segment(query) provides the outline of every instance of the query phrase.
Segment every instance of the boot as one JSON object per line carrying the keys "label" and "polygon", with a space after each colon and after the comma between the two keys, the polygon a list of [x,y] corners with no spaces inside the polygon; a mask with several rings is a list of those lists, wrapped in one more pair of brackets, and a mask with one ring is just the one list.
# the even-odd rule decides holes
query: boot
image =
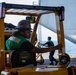
{"label": "boot", "polygon": [[57,59],[55,62],[55,65],[59,64],[58,63]]}

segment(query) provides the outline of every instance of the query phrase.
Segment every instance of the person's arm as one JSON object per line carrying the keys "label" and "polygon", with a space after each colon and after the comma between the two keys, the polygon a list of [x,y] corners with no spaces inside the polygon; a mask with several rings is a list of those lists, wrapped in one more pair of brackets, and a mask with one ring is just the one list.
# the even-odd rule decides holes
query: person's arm
{"label": "person's arm", "polygon": [[30,52],[33,48],[34,50],[34,46],[28,41],[24,42],[21,46],[21,49],[25,49],[23,50]]}
{"label": "person's arm", "polygon": [[52,48],[38,48],[34,47],[31,51],[31,52],[38,53],[43,53],[53,51],[59,49],[63,48],[62,47],[62,45],[60,43],[59,45],[51,47]]}
{"label": "person's arm", "polygon": [[43,44],[40,45],[44,46],[49,43],[47,42]]}
{"label": "person's arm", "polygon": [[23,43],[21,47],[21,49],[25,49],[27,51],[35,53],[43,53],[53,51],[59,49],[63,48],[61,47],[63,46],[59,44],[59,45],[49,48],[38,48],[34,46],[29,42],[28,41],[24,43]]}

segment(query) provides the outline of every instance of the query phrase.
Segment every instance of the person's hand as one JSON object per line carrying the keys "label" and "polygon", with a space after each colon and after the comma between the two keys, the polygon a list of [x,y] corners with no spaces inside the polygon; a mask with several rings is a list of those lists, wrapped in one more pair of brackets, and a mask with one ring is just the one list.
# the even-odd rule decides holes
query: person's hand
{"label": "person's hand", "polygon": [[43,46],[45,46],[45,44],[40,44]]}
{"label": "person's hand", "polygon": [[45,44],[43,44],[41,45],[45,46]]}

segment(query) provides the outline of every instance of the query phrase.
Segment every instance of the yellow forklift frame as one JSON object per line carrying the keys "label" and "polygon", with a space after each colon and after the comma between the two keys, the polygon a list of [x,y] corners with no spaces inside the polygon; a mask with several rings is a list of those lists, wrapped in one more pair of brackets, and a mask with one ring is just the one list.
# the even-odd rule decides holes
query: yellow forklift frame
{"label": "yellow forklift frame", "polygon": [[39,6],[24,5],[15,4],[11,4],[1,3],[0,6],[1,11],[0,9],[1,13],[0,11],[0,25],[1,23],[0,28],[0,40],[1,38],[0,43],[0,49],[3,49],[4,51],[4,34],[5,36],[4,31],[4,19],[6,14],[15,15],[25,15],[23,16],[27,15],[34,16],[38,16],[36,22],[34,26],[34,30],[33,30],[31,43],[34,44],[36,32],[40,17],[44,14],[53,13],[55,13],[56,17],[56,21],[57,31],[58,40],[58,44],[62,44],[63,47],[62,50],[58,50],[61,52],[59,53],[65,53],[65,49],[64,34],[63,24],[64,16],[64,7],[53,7]]}
{"label": "yellow forklift frame", "polygon": [[[34,45],[36,34],[37,29],[40,18],[42,15],[47,14],[54,13],[56,18],[56,27],[58,42],[58,44],[62,44],[62,49],[60,50],[58,50],[59,56],[59,60],[61,57],[61,55],[69,56],[65,53],[65,47],[64,32],[63,22],[64,20],[64,7],[63,6],[57,7],[42,6],[38,6],[28,5],[12,4],[2,2],[1,4],[0,2],[0,25],[1,23],[0,27],[0,53],[3,53],[1,51],[4,50],[5,50],[4,44],[5,40],[4,42],[5,36],[6,35],[7,35],[4,31],[4,19],[6,14],[13,15],[17,15],[32,16],[36,16],[37,18],[36,22],[34,26],[33,33],[32,31],[31,43]],[[42,74],[47,75],[45,74],[56,75],[54,74],[59,75],[65,75],[63,74],[68,75],[68,71],[66,69],[67,66],[65,65],[61,65],[61,61],[59,64],[58,71],[57,69],[54,73],[53,71],[45,73],[46,72],[40,72],[42,73],[37,72],[37,73],[33,71],[33,72],[31,71],[35,69],[35,66],[34,69],[31,67],[32,68],[26,67],[26,70],[25,68],[21,69],[22,70],[23,70],[21,75],[25,72],[24,71],[23,69],[25,69],[27,72],[28,70],[30,71],[25,73],[29,75],[31,74],[42,75]],[[2,66],[6,64],[1,62],[0,66],[0,70],[1,72],[4,68],[5,70],[5,66]],[[62,66],[66,66],[65,67],[61,69]],[[14,70],[16,71],[19,69],[17,68]],[[68,57],[69,58],[68,62],[71,62],[69,60],[71,59]],[[13,75],[15,74],[11,74],[9,75]],[[8,35],[10,35],[9,33]],[[0,58],[2,58],[1,56]],[[3,62],[5,62],[4,60]],[[5,58],[4,59],[5,61]]]}

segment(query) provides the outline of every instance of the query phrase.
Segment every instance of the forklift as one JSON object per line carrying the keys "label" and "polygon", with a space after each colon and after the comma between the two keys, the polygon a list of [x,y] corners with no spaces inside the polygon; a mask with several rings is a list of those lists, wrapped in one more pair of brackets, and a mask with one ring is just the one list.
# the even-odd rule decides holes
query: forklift
{"label": "forklift", "polygon": [[[56,7],[46,6],[42,6],[28,5],[14,4],[2,2],[1,4],[0,2],[0,69],[1,75],[27,75],[25,74],[29,75],[31,74],[40,75],[44,74],[45,75],[49,74],[52,75],[76,75],[76,67],[74,66],[72,66],[68,67],[68,66],[70,62],[70,58],[68,54],[66,54],[64,37],[64,24],[63,26],[64,16],[65,10],[64,6]],[[55,66],[44,66],[40,67],[39,65],[39,67],[35,66],[31,67],[25,66],[27,67],[12,68],[11,64],[12,64],[11,60],[10,59],[10,51],[5,51],[5,45],[4,47],[5,39],[5,35],[8,36],[9,36],[14,32],[13,30],[9,31],[4,30],[4,19],[6,16],[6,14],[11,15],[16,15],[29,16],[33,16],[37,18],[34,25],[33,32],[32,30],[31,42],[34,46],[35,42],[36,33],[39,21],[42,15],[49,14],[50,14],[53,13],[55,14],[56,22],[56,28],[57,34],[58,44],[62,44],[62,49],[60,50],[58,50],[58,55],[59,65]],[[49,71],[46,70],[48,69]]]}

